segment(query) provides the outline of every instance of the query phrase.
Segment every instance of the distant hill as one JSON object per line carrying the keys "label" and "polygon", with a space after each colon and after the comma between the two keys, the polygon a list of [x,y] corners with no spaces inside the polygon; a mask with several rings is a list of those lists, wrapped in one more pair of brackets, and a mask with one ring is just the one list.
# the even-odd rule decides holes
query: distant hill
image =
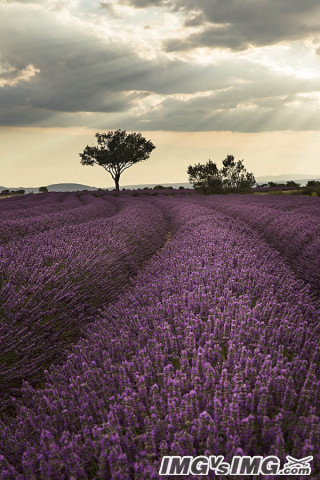
{"label": "distant hill", "polygon": [[306,185],[309,180],[320,180],[320,175],[297,174],[281,174],[283,175],[271,176],[273,175],[267,176],[262,176],[256,177],[256,180],[258,184],[262,184],[267,183],[270,181],[277,183],[284,183],[291,180],[296,181],[302,185]]}
{"label": "distant hill", "polygon": [[[98,188],[81,184],[73,183],[62,183],[60,184],[55,184],[47,185],[48,190],[51,192],[70,192],[80,190],[78,191],[87,190],[94,191]],[[7,189],[10,191],[14,191],[22,189],[25,190],[25,193],[38,193],[39,191],[39,187],[4,187],[0,186],[0,192],[3,190]]]}
{"label": "distant hill", "polygon": [[[257,184],[262,184],[267,183],[271,181],[278,183],[284,183],[291,180],[296,181],[303,186],[305,186],[309,180],[320,180],[320,175],[312,175],[286,174],[275,176],[264,176],[256,177]],[[152,188],[157,185],[161,184],[162,186],[167,187],[171,186],[176,189],[180,186],[187,188],[194,188],[191,184],[187,182],[182,182],[178,183],[166,183],[148,184],[126,185],[121,185],[121,189],[135,189],[147,187]],[[109,187],[109,190],[114,188],[113,187]]]}
{"label": "distant hill", "polygon": [[61,192],[70,191],[75,191],[80,190],[78,191],[87,190],[93,191],[97,190],[97,187],[94,187],[81,184],[73,183],[61,183],[59,184],[55,184],[47,185],[48,190],[50,191]]}
{"label": "distant hill", "polygon": [[[94,191],[98,189],[97,187],[80,184],[74,183],[61,183],[55,184],[47,185],[49,192],[65,192],[80,191],[85,190]],[[120,189],[135,189],[147,187],[152,188],[157,185],[161,184],[161,185],[166,187],[171,186],[174,188],[179,188],[179,186],[183,186],[186,188],[192,188],[191,184],[184,182],[178,183],[160,183],[148,184],[126,185],[120,185]],[[20,189],[24,189],[26,193],[39,193],[39,187],[0,187],[0,192],[5,189],[7,189],[10,191],[14,191]],[[107,190],[113,190],[115,186],[111,186],[104,188]]]}
{"label": "distant hill", "polygon": [[[180,185],[186,188],[193,188],[193,186],[189,183],[183,182],[179,182],[181,183],[160,183],[148,184],[128,185],[121,185],[120,188],[123,189],[131,189],[136,190],[134,189],[149,187],[147,188],[152,188],[158,185],[163,185],[161,186],[167,187],[171,186],[176,189],[178,189]],[[113,187],[110,188],[113,189]]]}

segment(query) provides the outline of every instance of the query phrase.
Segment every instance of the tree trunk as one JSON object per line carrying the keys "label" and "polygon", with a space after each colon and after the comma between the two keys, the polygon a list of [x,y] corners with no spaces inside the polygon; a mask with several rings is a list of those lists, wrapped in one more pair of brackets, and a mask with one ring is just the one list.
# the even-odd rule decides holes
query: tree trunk
{"label": "tree trunk", "polygon": [[114,179],[115,183],[116,195],[119,196],[119,183],[120,175],[116,175]]}

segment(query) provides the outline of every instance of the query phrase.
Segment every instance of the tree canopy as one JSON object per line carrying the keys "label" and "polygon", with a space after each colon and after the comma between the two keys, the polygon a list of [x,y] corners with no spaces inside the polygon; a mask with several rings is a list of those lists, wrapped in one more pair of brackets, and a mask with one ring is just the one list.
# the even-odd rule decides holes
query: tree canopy
{"label": "tree canopy", "polygon": [[215,163],[210,160],[205,164],[201,164],[199,163],[193,166],[189,165],[187,172],[189,176],[189,180],[193,185],[196,190],[200,191],[205,194],[214,193],[222,193],[223,187],[222,175]]}
{"label": "tree canopy", "polygon": [[228,156],[222,161],[223,166],[220,170],[215,163],[210,160],[205,164],[201,164],[199,163],[193,166],[189,165],[187,172],[189,176],[189,180],[197,191],[205,194],[216,193],[242,193],[249,192],[256,182],[253,173],[248,173],[243,164],[243,160],[235,161],[233,154]]}
{"label": "tree canopy", "polygon": [[131,166],[137,163],[148,159],[155,146],[150,140],[146,140],[140,133],[133,133],[127,134],[125,130],[118,130],[105,133],[96,133],[97,146],[91,147],[87,145],[83,152],[79,154],[81,158],[81,165],[97,165],[102,166],[111,176],[115,183],[116,190],[119,191],[119,180],[122,173]]}
{"label": "tree canopy", "polygon": [[320,187],[320,181],[316,180],[309,180],[306,185],[308,187]]}

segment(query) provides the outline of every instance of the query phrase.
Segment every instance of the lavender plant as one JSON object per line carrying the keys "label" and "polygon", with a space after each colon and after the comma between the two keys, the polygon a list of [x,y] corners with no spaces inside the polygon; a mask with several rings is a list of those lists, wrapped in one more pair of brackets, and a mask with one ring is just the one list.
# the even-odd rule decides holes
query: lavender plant
{"label": "lavender plant", "polygon": [[[60,360],[66,346],[78,339],[86,325],[91,321],[99,306],[114,300],[123,287],[138,271],[145,260],[165,241],[166,229],[165,221],[159,208],[137,201],[133,203],[120,199],[116,207],[107,201],[90,197],[94,201],[82,207],[78,205],[78,199],[74,197],[76,207],[50,215],[50,223],[46,214],[35,217],[38,223],[42,221],[46,229],[43,233],[34,233],[34,216],[20,220],[24,234],[23,238],[13,240],[0,247],[1,262],[0,267],[0,333],[2,340],[0,347],[0,359],[1,365],[0,378],[2,407],[7,406],[10,393],[18,394],[23,380],[42,381],[44,368],[52,362]],[[33,233],[27,235],[31,223]]]}
{"label": "lavender plant", "polygon": [[[15,416],[4,414],[0,422],[1,479],[80,479],[143,480],[157,479],[162,455],[223,455],[230,460],[233,455],[276,455],[284,460],[287,453],[299,458],[313,454],[313,478],[318,478],[320,470],[319,371],[320,359],[319,336],[319,304],[308,285],[288,266],[288,252],[258,230],[253,212],[260,207],[260,215],[268,217],[270,209],[286,219],[288,204],[271,207],[249,196],[241,206],[250,218],[250,226],[244,223],[245,213],[241,213],[239,197],[227,197],[225,206],[214,198],[195,197],[155,197],[114,199],[116,203],[123,202],[119,223],[113,223],[112,234],[124,235],[128,245],[153,244],[154,255],[145,263],[127,291],[110,303],[99,300],[99,309],[91,316],[96,319],[84,327],[83,336],[69,351],[65,361],[48,369],[41,389],[24,383],[15,402]],[[67,243],[62,243],[59,235],[50,240],[48,251],[44,246],[44,233],[37,235],[37,252],[41,258],[54,247],[74,259],[64,271],[66,290],[80,281],[75,268],[91,253],[89,248],[81,247],[82,256],[75,256],[79,239],[96,239],[110,226],[111,218],[89,222],[85,227],[69,226],[62,230]],[[88,262],[105,261],[104,243],[97,241]],[[313,223],[301,224],[298,212],[304,205],[292,209],[292,221],[297,216],[296,231]],[[167,242],[156,241],[159,231],[167,233]],[[118,257],[120,263],[129,250],[122,250]],[[275,229],[280,227],[273,216],[272,221]],[[73,306],[82,302],[79,295]],[[45,299],[39,309],[47,308]],[[90,273],[99,267],[96,262]]]}

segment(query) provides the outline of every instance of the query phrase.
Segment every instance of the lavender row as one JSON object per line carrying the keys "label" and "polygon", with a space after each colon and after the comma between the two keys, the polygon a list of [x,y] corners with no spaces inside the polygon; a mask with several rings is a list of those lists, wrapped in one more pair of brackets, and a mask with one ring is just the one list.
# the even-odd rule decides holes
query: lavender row
{"label": "lavender row", "polygon": [[157,479],[161,456],[169,455],[223,454],[229,461],[233,455],[278,455],[282,460],[287,453],[299,458],[312,454],[314,458],[313,468],[314,478],[319,474],[320,460],[319,450],[320,432],[319,368],[320,362],[318,308],[301,282],[296,279],[279,254],[242,222],[223,215],[201,205],[202,199],[159,199],[157,203],[171,220],[172,238],[137,277],[134,286],[116,302],[101,311],[100,318],[88,329],[87,334],[73,349],[64,365],[48,372],[44,389],[36,390],[25,384],[22,399],[17,402],[17,419],[6,418],[2,421],[0,431],[2,479],[73,479],[148,480]]}
{"label": "lavender row", "polygon": [[[38,212],[52,211],[54,207],[58,208],[65,200],[67,202],[73,198],[77,198],[75,193],[72,194],[64,192],[53,192],[51,193],[46,193],[34,195],[31,194],[22,196],[10,197],[1,199],[0,206],[0,219],[16,219],[20,216],[32,216]],[[79,201],[77,205],[81,205]]]}
{"label": "lavender row", "polygon": [[319,198],[304,198],[300,203],[300,207],[296,207],[296,200],[299,206],[299,198],[292,196],[284,202],[281,197],[274,196],[271,200],[257,202],[255,196],[250,195],[246,196],[213,196],[204,200],[205,204],[234,217],[244,221],[261,234],[272,246],[276,248],[300,277],[312,286],[314,292],[319,293],[320,287],[320,203]]}
{"label": "lavender row", "polygon": [[[101,218],[74,226],[66,226],[28,237],[22,240],[0,247],[0,335],[2,340],[0,349],[2,405],[6,405],[9,394],[19,391],[23,379],[38,383],[42,381],[43,368],[51,363],[60,360],[66,347],[79,338],[84,328],[101,305],[114,300],[121,289],[138,271],[142,263],[162,245],[166,237],[166,223],[158,207],[138,201],[118,200],[119,213],[110,218],[104,218],[100,209],[103,199],[87,206],[96,208],[96,217],[100,214]],[[74,221],[75,212],[71,210],[70,214]]]}
{"label": "lavender row", "polygon": [[320,216],[319,202],[319,198],[314,197],[291,195],[232,195],[230,196],[220,198],[225,198],[227,202],[233,198],[237,198],[237,203],[243,205],[251,205],[260,206],[264,208],[271,208],[284,213],[285,211],[299,213],[307,213],[310,215]]}
{"label": "lavender row", "polygon": [[41,205],[36,212],[32,211],[32,216],[27,216],[19,210],[14,212],[16,218],[9,220],[0,220],[0,243],[18,240],[23,237],[56,228],[65,225],[75,225],[97,218],[110,217],[116,213],[116,206],[108,199],[98,199],[93,196],[90,197],[90,201],[86,198],[81,202],[81,198],[72,193],[68,199],[63,199],[63,202],[57,205],[56,203]]}

